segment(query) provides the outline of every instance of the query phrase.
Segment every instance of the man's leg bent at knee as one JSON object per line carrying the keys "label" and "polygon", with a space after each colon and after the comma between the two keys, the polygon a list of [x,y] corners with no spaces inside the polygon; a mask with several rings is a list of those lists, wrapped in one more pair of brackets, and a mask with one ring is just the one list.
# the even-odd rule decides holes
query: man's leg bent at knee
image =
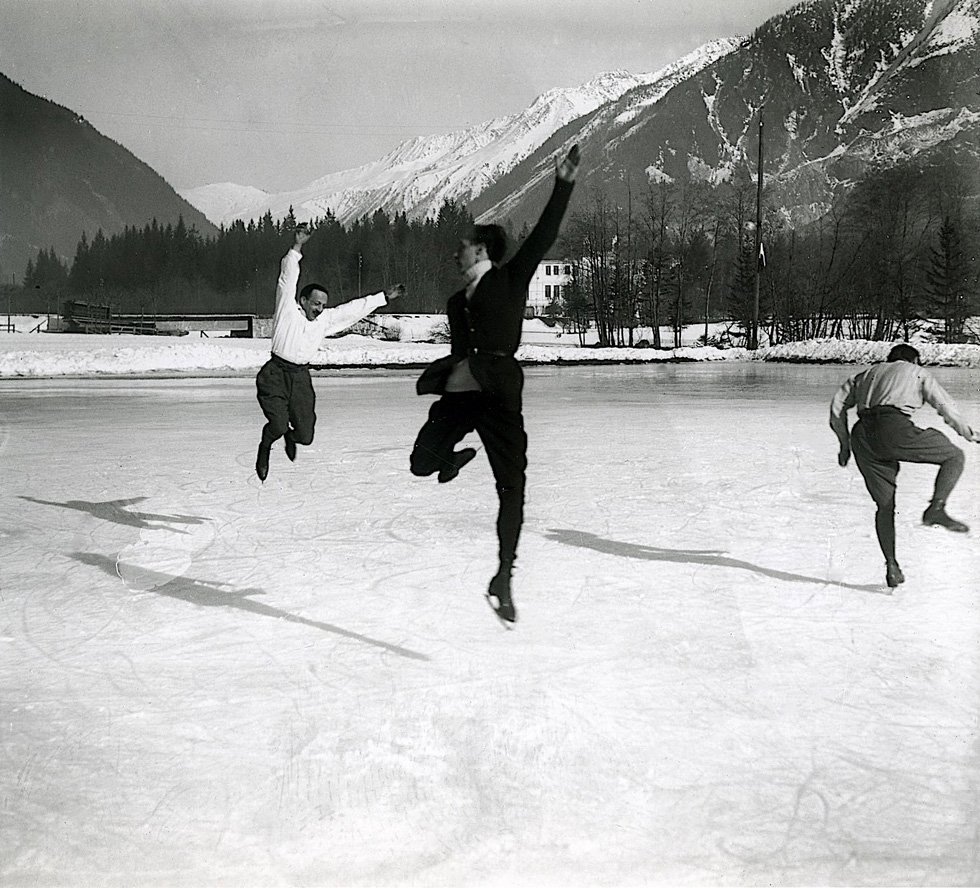
{"label": "man's leg bent at knee", "polygon": [[440,479],[453,472],[457,474],[462,463],[461,456],[465,456],[467,463],[475,453],[470,447],[456,453],[455,447],[473,428],[467,399],[461,395],[445,395],[431,406],[426,422],[417,435],[410,458],[410,469],[413,475],[424,477],[440,472]]}
{"label": "man's leg bent at knee", "polygon": [[923,429],[911,426],[898,444],[892,449],[896,458],[904,462],[938,465],[932,498],[922,517],[923,524],[943,527],[955,532],[965,532],[969,529],[967,525],[949,516],[946,512],[946,502],[954,489],[965,467],[965,456],[963,451],[949,440],[947,436],[937,429]]}

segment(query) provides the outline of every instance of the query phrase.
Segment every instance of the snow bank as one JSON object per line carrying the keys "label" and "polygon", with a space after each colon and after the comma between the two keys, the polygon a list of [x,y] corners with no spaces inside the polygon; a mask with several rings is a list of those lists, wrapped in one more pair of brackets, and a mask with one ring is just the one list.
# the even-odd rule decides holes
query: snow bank
{"label": "snow bank", "polygon": [[[0,334],[0,378],[131,376],[171,374],[221,376],[254,374],[269,356],[269,341],[265,339],[197,338],[193,336],[170,338],[124,335],[43,334]],[[754,352],[741,348],[685,347],[674,349],[581,347],[577,345],[525,343],[516,356],[526,364],[587,363],[646,363],[688,361],[745,361],[752,360],[814,363],[868,364],[883,360],[894,343],[825,339],[767,347]],[[387,341],[354,334],[325,340],[316,363],[323,368],[421,366],[448,353],[449,344],[408,341]],[[924,365],[980,368],[980,346],[917,343]]]}
{"label": "snow bank", "polygon": [[[759,360],[810,363],[851,363],[868,364],[883,361],[896,343],[859,340],[819,339],[768,347],[755,353],[754,357]],[[922,364],[936,366],[980,367],[980,346],[965,344],[941,344],[914,342],[914,347],[919,351]]]}

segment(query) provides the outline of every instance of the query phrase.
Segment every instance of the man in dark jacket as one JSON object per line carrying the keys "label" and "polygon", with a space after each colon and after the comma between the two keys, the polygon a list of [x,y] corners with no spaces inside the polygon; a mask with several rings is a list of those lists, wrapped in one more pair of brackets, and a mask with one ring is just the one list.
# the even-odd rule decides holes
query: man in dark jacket
{"label": "man in dark jacket", "polygon": [[411,471],[420,477],[437,473],[440,484],[452,481],[477,452],[472,448],[454,449],[467,433],[475,430],[484,444],[499,498],[497,529],[499,544],[499,568],[489,585],[487,597],[498,616],[508,625],[517,620],[511,594],[511,579],[523,517],[527,442],[522,413],[523,372],[514,355],[519,346],[529,283],[540,262],[555,241],[570,198],[579,162],[579,148],[574,145],[566,158],[557,164],[554,190],[536,226],[508,262],[502,262],[507,248],[505,231],[498,225],[477,225],[469,236],[461,240],[454,258],[467,284],[447,301],[447,313],[451,336],[451,354],[429,365],[417,384],[418,393],[442,395],[429,411],[428,420],[418,434],[411,457]]}

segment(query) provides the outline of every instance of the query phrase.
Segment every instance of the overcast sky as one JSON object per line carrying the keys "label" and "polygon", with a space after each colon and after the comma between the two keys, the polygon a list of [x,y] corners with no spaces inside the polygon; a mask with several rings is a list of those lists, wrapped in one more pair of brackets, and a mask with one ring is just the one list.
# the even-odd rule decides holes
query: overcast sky
{"label": "overcast sky", "polygon": [[101,132],[119,142],[180,189],[227,180],[277,191],[303,186],[321,175],[375,160],[408,137],[446,132],[521,110],[548,88],[582,84],[601,72],[618,69],[639,73],[657,70],[712,38],[749,33],[771,16],[796,5],[792,0],[385,0],[0,0],[0,71],[30,91],[80,113]]}

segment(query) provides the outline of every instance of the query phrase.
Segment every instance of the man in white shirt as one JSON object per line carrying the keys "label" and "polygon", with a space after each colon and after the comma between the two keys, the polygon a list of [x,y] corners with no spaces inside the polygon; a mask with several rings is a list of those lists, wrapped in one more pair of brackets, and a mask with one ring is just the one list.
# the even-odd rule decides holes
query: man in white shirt
{"label": "man in white shirt", "polygon": [[[909,417],[926,403],[930,404],[957,433],[969,441],[978,442],[980,438],[960,416],[954,401],[929,372],[918,365],[919,353],[910,344],[895,345],[886,361],[847,379],[832,399],[829,424],[839,440],[839,466],[846,466],[852,451],[867,488],[877,507],[875,523],[879,544],[886,561],[886,584],[893,588],[905,580],[896,558],[894,518],[897,476],[901,462],[939,464],[932,500],[922,517],[923,524],[942,527],[955,532],[967,532],[969,527],[946,514],[945,505],[964,468],[965,454],[939,430],[918,428]],[[848,433],[847,410],[857,408],[858,421]]]}
{"label": "man in white shirt", "polygon": [[296,459],[296,445],[308,445],[313,441],[315,422],[315,398],[309,368],[324,337],[345,329],[404,293],[404,286],[399,284],[385,291],[352,300],[333,308],[327,308],[328,293],[324,286],[314,283],[305,285],[297,296],[302,248],[311,235],[308,228],[301,224],[295,230],[293,246],[282,259],[277,286],[270,358],[257,374],[256,380],[258,401],[267,421],[263,429],[255,466],[256,473],[263,483],[268,476],[271,447],[279,438],[284,437],[287,457],[292,461]]}

